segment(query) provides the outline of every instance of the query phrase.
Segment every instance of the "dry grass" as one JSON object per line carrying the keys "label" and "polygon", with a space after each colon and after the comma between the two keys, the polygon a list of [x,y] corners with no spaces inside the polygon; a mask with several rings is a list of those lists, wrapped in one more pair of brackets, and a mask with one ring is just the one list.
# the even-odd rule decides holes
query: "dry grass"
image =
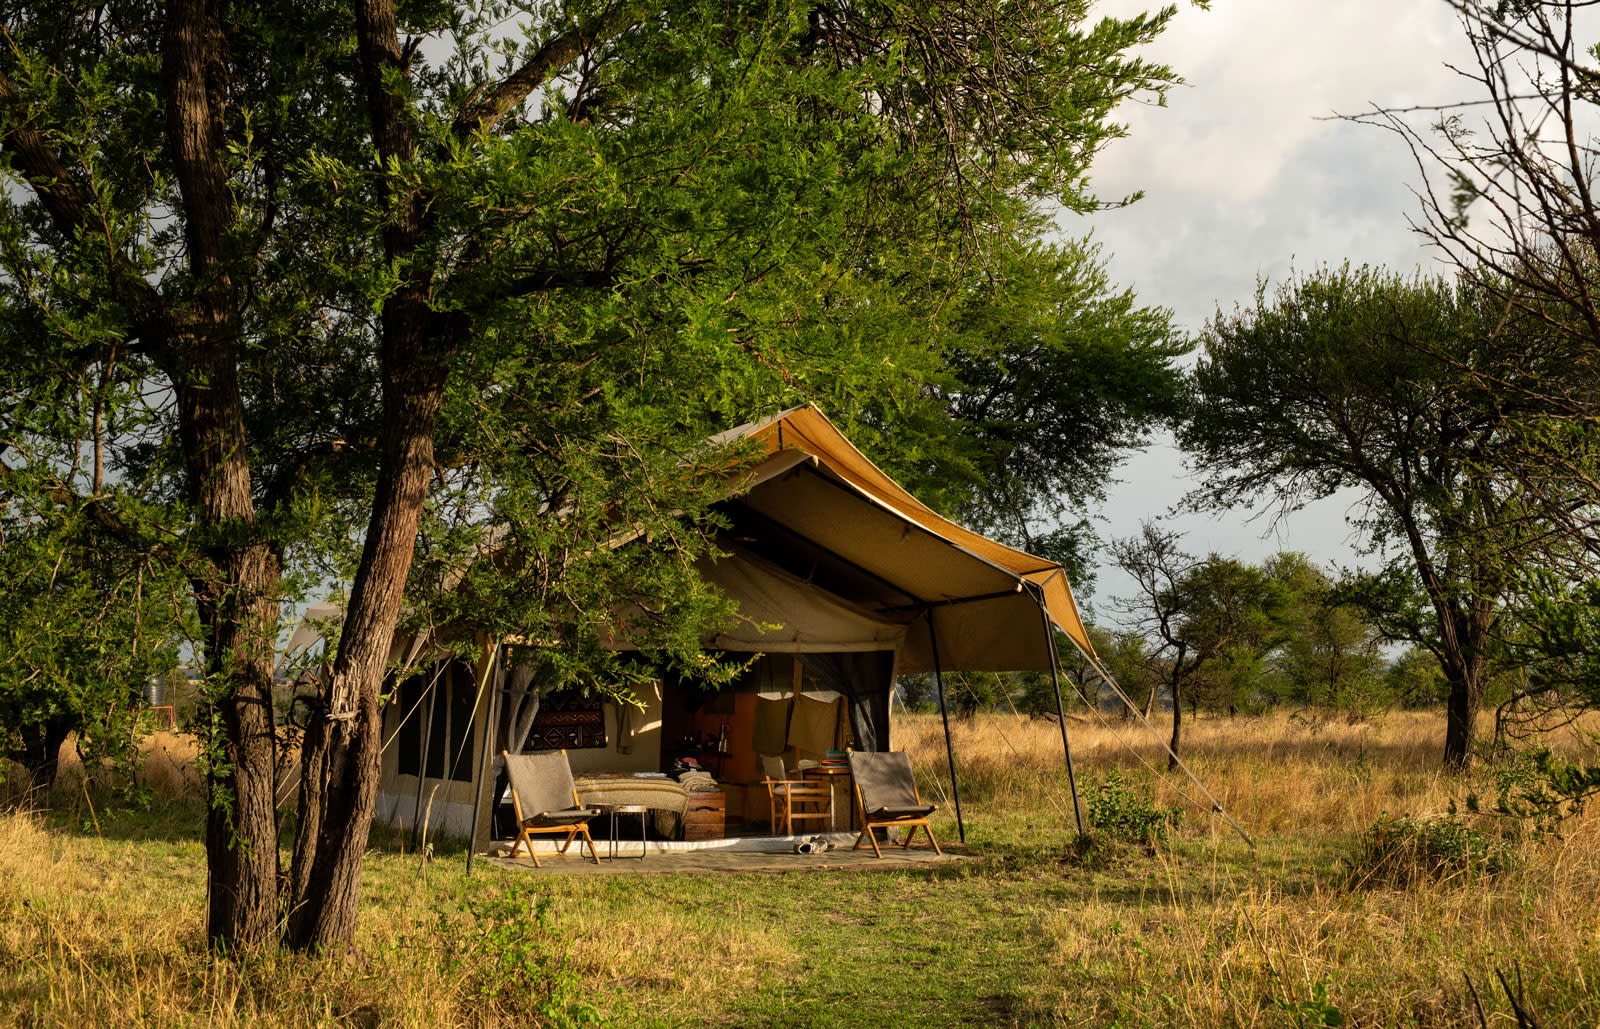
{"label": "dry grass", "polygon": [[[1439,774],[1440,715],[1403,713],[1365,724],[1285,718],[1197,720],[1185,739],[1192,767],[1259,842],[1251,851],[1219,820],[1190,808],[1166,847],[1071,849],[1071,809],[1055,725],[994,716],[953,727],[972,862],[937,873],[561,878],[493,872],[465,880],[456,857],[428,864],[396,849],[369,853],[362,932],[353,952],[320,959],[283,955],[230,962],[205,951],[201,922],[205,887],[191,772],[178,742],[157,739],[146,775],[163,799],[153,812],[94,811],[65,785],[55,812],[0,815],[0,1023],[27,1025],[531,1025],[593,1020],[646,1024],[831,1024],[1288,1025],[1319,984],[1350,1025],[1479,1025],[1467,976],[1479,989],[1490,1024],[1510,1024],[1494,971],[1522,972],[1525,1000],[1546,1027],[1600,1025],[1600,814],[1570,823],[1562,839],[1513,841],[1522,863],[1510,872],[1395,888],[1350,885],[1345,860],[1380,813],[1434,815],[1488,782]],[[1136,757],[1106,727],[1071,726],[1079,778],[1090,785],[1120,767],[1130,789],[1168,807],[1183,803],[1145,764],[1162,769],[1154,743],[1136,743]],[[927,792],[940,799],[945,744],[937,718],[907,716],[895,724],[896,739],[911,751]],[[947,816],[940,837],[956,836]]]}
{"label": "dry grass", "polygon": [[[1240,848],[1225,823],[1184,800],[1200,794],[1178,774],[1167,775],[1161,747],[1133,726],[1075,724],[1069,731],[1081,784],[1118,767],[1158,803],[1187,813],[1170,848],[1116,884],[1102,882],[1040,920],[1053,945],[1035,1011],[1044,1020],[1066,1023],[1241,1025],[1295,1023],[1275,1002],[1308,1001],[1319,983],[1350,1025],[1480,1025],[1467,977],[1481,993],[1486,1013],[1510,1010],[1493,973],[1522,971],[1528,1002],[1545,1026],[1600,1024],[1600,811],[1566,824],[1561,839],[1515,838],[1507,844],[1522,863],[1511,873],[1392,889],[1352,887],[1345,860],[1380,814],[1438,817],[1494,786],[1488,769],[1465,777],[1441,773],[1443,718],[1437,713],[1403,712],[1366,722],[1293,716],[1197,720],[1185,731],[1185,761],[1259,844],[1254,852]],[[1054,822],[1071,825],[1059,732],[1052,723],[995,717],[952,726],[970,838],[981,848],[1018,829],[1018,813],[1046,798]],[[929,779],[946,765],[942,728],[930,717],[900,735]],[[1546,738],[1557,754],[1582,756],[1592,719]],[[1516,828],[1493,818],[1460,815],[1492,834]]]}

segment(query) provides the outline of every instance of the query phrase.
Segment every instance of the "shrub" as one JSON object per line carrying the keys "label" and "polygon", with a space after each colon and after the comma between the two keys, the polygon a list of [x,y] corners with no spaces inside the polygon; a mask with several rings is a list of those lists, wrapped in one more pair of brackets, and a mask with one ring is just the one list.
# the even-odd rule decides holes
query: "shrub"
{"label": "shrub", "polygon": [[464,1017],[478,1018],[488,1011],[509,1021],[528,1021],[541,1026],[568,1027],[600,1025],[601,1021],[591,990],[570,959],[570,941],[550,909],[551,898],[508,888],[467,895],[462,913],[435,912],[435,922],[418,936],[425,946],[439,947],[438,967],[464,989],[458,1003]]}
{"label": "shrub", "polygon": [[1182,815],[1177,809],[1158,809],[1148,797],[1135,791],[1125,783],[1119,770],[1114,769],[1089,790],[1090,822],[1095,829],[1111,838],[1147,846],[1166,844],[1169,829]]}
{"label": "shrub", "polygon": [[1409,816],[1394,818],[1384,814],[1362,835],[1358,851],[1350,863],[1352,884],[1363,885],[1381,883],[1403,888],[1422,880],[1437,881],[1497,874],[1513,866],[1516,857],[1505,843],[1452,817],[1414,819]]}
{"label": "shrub", "polygon": [[[1600,795],[1600,763],[1574,763],[1559,758],[1545,746],[1515,755],[1514,759],[1498,767],[1495,774],[1498,797],[1492,811],[1509,818],[1536,838],[1558,834],[1562,823],[1581,814],[1587,802]],[[1589,754],[1600,755],[1600,734],[1590,733]],[[1467,808],[1476,812],[1483,808],[1482,798],[1474,794],[1467,797]]]}

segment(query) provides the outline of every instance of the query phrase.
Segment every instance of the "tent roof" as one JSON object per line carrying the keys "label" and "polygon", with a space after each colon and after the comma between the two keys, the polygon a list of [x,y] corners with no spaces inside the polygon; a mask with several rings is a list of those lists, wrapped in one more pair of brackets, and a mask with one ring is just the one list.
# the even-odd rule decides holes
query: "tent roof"
{"label": "tent roof", "polygon": [[[1048,669],[1051,663],[1045,616],[1089,654],[1093,652],[1062,566],[993,541],[936,514],[873,464],[813,406],[806,405],[725,432],[707,441],[714,447],[748,443],[764,449],[767,457],[737,473],[733,497],[720,505],[731,526],[720,545],[728,557],[699,563],[700,572],[739,605],[739,615],[706,640],[706,645],[728,650],[769,652],[895,650],[900,672]],[[291,652],[318,636],[314,626],[302,622],[287,649]],[[625,646],[627,610],[614,613],[620,630],[612,645]],[[307,618],[337,615],[337,604],[308,609]]]}
{"label": "tent roof", "polygon": [[281,650],[280,666],[296,655],[311,648],[323,639],[322,626],[328,622],[342,619],[344,607],[342,602],[330,600],[310,605],[305,609],[290,638]]}
{"label": "tent roof", "polygon": [[715,445],[750,441],[765,448],[768,457],[744,473],[738,497],[728,503],[735,538],[760,539],[762,553],[837,594],[895,621],[926,612],[931,620],[915,620],[899,662],[902,671],[931,670],[935,664],[951,669],[999,671],[1049,667],[1041,604],[1052,622],[1089,653],[1093,651],[1062,566],[1001,544],[946,519],[919,501],[858,451],[816,407],[807,405],[727,431],[712,440]]}

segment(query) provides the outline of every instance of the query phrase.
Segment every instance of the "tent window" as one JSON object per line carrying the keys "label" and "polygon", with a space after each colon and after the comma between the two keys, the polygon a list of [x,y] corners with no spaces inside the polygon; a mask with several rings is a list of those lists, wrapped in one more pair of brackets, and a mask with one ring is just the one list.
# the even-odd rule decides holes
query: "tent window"
{"label": "tent window", "polygon": [[398,688],[394,707],[402,720],[396,739],[398,773],[405,775],[417,775],[421,764],[423,726],[427,716],[426,690],[432,675],[432,670],[425,670],[405,679]]}
{"label": "tent window", "polygon": [[447,692],[439,697],[430,731],[426,775],[431,778],[470,782],[472,778],[472,754],[475,735],[473,720],[475,701],[475,684],[470,669],[462,663],[456,662],[451,665],[448,676],[441,678],[440,687]]}
{"label": "tent window", "polygon": [[[426,749],[426,777],[471,782],[472,758],[475,743],[474,708],[476,688],[470,669],[462,663],[452,662],[447,674],[440,674],[436,666],[402,681],[397,693],[397,706],[403,721],[396,738],[398,774],[418,775]],[[428,691],[430,684],[436,684],[437,696],[429,698]]]}

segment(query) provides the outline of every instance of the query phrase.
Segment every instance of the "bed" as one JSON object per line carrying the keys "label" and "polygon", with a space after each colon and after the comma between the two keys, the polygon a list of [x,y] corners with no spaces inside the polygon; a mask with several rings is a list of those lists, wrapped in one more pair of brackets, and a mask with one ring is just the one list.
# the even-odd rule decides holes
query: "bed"
{"label": "bed", "polygon": [[574,777],[575,787],[582,803],[593,806],[637,805],[652,809],[657,834],[670,839],[677,837],[688,803],[689,790],[668,777],[617,774]]}

